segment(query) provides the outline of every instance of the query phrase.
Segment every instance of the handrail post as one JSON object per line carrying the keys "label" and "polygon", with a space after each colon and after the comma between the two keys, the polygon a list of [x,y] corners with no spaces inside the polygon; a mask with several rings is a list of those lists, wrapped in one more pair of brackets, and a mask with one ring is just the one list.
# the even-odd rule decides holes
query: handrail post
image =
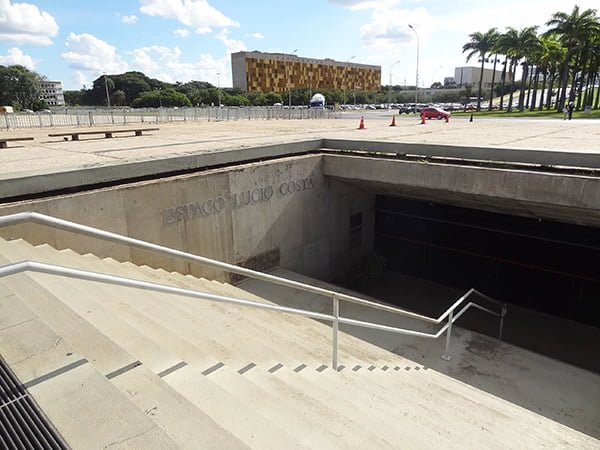
{"label": "handrail post", "polygon": [[335,293],[332,297],[333,303],[333,315],[334,319],[332,323],[332,366],[333,370],[338,371],[338,340],[339,318],[339,299]]}
{"label": "handrail post", "polygon": [[501,340],[502,340],[503,332],[503,328],[504,318],[507,312],[507,305],[505,302],[502,307],[501,314],[499,330],[499,335],[498,339]]}
{"label": "handrail post", "polygon": [[440,357],[446,361],[450,361],[452,357],[451,356],[449,352],[451,336],[452,327],[453,323],[454,309],[452,309],[449,314],[448,319],[448,327],[447,331],[445,349],[444,354]]}

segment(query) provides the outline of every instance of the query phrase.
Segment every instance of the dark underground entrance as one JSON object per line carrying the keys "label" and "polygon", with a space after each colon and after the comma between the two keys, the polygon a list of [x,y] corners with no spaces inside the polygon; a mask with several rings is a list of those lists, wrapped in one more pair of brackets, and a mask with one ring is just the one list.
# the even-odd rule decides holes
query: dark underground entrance
{"label": "dark underground entrance", "polygon": [[[428,315],[437,316],[468,289],[474,288],[508,305],[503,340],[548,356],[595,371],[600,372],[596,343],[600,341],[600,230],[596,228],[522,217],[388,196],[376,196],[374,252],[386,258],[386,273],[384,283],[367,292],[384,300]],[[477,312],[468,312],[459,325],[496,337],[498,329],[498,321]],[[408,284],[433,294],[413,297],[397,296]]]}

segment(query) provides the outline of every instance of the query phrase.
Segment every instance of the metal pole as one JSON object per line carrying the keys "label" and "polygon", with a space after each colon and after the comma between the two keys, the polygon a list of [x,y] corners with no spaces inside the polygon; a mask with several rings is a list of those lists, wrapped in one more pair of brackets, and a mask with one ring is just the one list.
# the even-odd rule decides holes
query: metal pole
{"label": "metal pole", "polygon": [[339,318],[339,301],[338,296],[334,294],[332,298],[333,302],[333,312],[334,320],[332,323],[332,366],[333,370],[338,371],[338,340]]}
{"label": "metal pole", "polygon": [[346,98],[347,78],[347,66],[349,62],[355,58],[355,56],[353,56],[347,60],[344,66],[344,70],[343,89],[343,103],[345,106],[346,102]]}
{"label": "metal pole", "polygon": [[414,27],[413,26],[409,24],[408,26],[414,31],[417,41],[417,45],[416,66],[416,76],[415,97],[415,114],[416,114],[418,99],[418,93],[419,71],[419,39],[418,34]]}
{"label": "metal pole", "polygon": [[505,304],[503,304],[501,314],[500,322],[499,335],[498,339],[501,340],[502,340],[503,332],[503,328],[504,318],[507,312],[507,305]]}
{"label": "metal pole", "polygon": [[220,83],[220,73],[217,73],[218,83],[218,108],[222,107],[221,106]]}
{"label": "metal pole", "polygon": [[452,327],[454,312],[454,310],[451,310],[448,317],[448,327],[447,331],[446,340],[445,351],[441,358],[447,361],[450,361],[452,357],[449,353],[450,344]]}
{"label": "metal pole", "polygon": [[400,60],[398,60],[391,65],[389,71],[389,79],[388,98],[388,107],[391,102],[391,98],[392,82],[392,70],[394,66],[400,62]]}
{"label": "metal pole", "polygon": [[109,94],[109,92],[107,84],[107,76],[108,75],[104,74],[105,87],[107,99],[107,106],[110,110],[111,106]]}

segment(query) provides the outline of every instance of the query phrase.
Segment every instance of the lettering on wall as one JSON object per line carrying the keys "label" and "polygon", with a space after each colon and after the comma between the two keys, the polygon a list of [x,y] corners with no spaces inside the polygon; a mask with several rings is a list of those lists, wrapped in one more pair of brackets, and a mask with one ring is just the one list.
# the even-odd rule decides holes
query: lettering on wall
{"label": "lettering on wall", "polygon": [[220,195],[216,197],[164,209],[162,213],[163,217],[163,223],[167,225],[213,215],[219,213],[228,207],[232,209],[239,209],[244,207],[256,205],[268,201],[275,196],[282,197],[288,196],[298,192],[313,189],[314,185],[312,177],[283,182],[279,184],[260,187],[245,191],[235,193],[227,197]]}

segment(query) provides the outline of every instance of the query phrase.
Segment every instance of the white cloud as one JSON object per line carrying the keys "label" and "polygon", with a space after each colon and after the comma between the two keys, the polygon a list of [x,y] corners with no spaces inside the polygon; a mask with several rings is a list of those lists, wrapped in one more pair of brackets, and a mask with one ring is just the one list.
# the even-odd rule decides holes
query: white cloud
{"label": "white cloud", "polygon": [[72,68],[92,72],[96,74],[104,72],[119,73],[126,71],[129,67],[117,52],[115,47],[106,42],[86,33],[80,34],[70,33],[65,44],[69,51],[61,54],[62,59],[68,62]]}
{"label": "white cloud", "polygon": [[121,17],[121,22],[125,24],[133,24],[137,23],[138,19],[138,17],[134,15],[126,15]]}
{"label": "white cloud", "polygon": [[238,27],[239,23],[229,18],[209,4],[207,0],[140,0],[141,4],[140,11],[144,14],[178,20],[183,25],[203,30],[212,27],[222,28],[231,26]]}
{"label": "white cloud", "polygon": [[0,56],[0,64],[5,65],[21,65],[31,70],[35,70],[36,63],[31,56],[25,54],[18,48],[10,48],[8,51],[8,55],[4,56]]}
{"label": "white cloud", "polygon": [[415,32],[409,28],[408,23],[412,24],[418,31],[420,40],[425,41],[432,26],[436,23],[436,19],[429,16],[427,12],[424,8],[419,8],[414,10],[390,9],[381,9],[377,8],[373,12],[370,19],[370,22],[360,27],[360,34],[364,44],[371,47],[388,48],[401,44],[405,44],[413,42],[415,38]]}
{"label": "white cloud", "polygon": [[211,28],[207,26],[203,27],[199,27],[195,29],[195,33],[198,34],[207,34],[212,32],[212,28]]}
{"label": "white cloud", "polygon": [[260,39],[258,40],[264,39],[264,37],[261,33],[257,32],[253,33],[252,32],[251,37],[252,37],[256,39]]}
{"label": "white cloud", "polygon": [[220,80],[222,84],[228,81],[228,74],[230,70],[228,67],[228,58],[216,59],[212,55],[206,54],[202,54],[199,59],[193,62],[184,62],[180,61],[182,54],[181,50],[177,46],[173,48],[162,46],[150,46],[133,50],[132,65],[134,69],[142,71],[147,75],[165,81],[170,82],[196,80],[208,81],[215,85],[218,83],[218,72],[221,76]]}
{"label": "white cloud", "polygon": [[52,45],[51,38],[57,35],[59,28],[53,16],[44,11],[40,11],[37,6],[26,3],[19,3],[11,4],[11,0],[0,0],[0,40],[15,42],[21,44]]}
{"label": "white cloud", "polygon": [[175,35],[181,38],[184,38],[189,36],[189,30],[185,29],[177,29],[172,33]]}
{"label": "white cloud", "polygon": [[228,38],[228,33],[229,33],[227,29],[224,29],[214,37],[223,42],[226,48],[228,55],[231,53],[248,50],[247,49],[246,45],[241,41]]}
{"label": "white cloud", "polygon": [[330,3],[334,3],[354,11],[359,10],[377,9],[382,10],[386,10],[391,8],[395,6],[400,3],[400,0],[336,0],[329,0]]}
{"label": "white cloud", "polygon": [[76,85],[78,89],[82,88],[84,86],[89,86],[90,84],[88,81],[88,79],[85,74],[80,71],[75,71],[73,75],[74,84]]}

